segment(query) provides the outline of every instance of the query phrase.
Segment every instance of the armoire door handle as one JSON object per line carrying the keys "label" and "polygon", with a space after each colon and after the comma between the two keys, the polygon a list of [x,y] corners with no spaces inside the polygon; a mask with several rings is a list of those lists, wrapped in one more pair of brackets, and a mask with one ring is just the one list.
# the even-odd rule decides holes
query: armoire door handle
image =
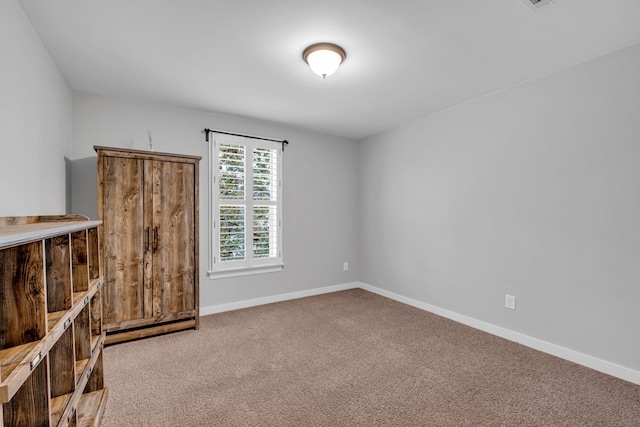
{"label": "armoire door handle", "polygon": [[145,228],[144,237],[144,253],[147,253],[149,250],[150,230],[150,228],[148,227]]}
{"label": "armoire door handle", "polygon": [[158,248],[158,227],[154,227],[154,235],[153,246],[153,250],[154,254],[157,250]]}

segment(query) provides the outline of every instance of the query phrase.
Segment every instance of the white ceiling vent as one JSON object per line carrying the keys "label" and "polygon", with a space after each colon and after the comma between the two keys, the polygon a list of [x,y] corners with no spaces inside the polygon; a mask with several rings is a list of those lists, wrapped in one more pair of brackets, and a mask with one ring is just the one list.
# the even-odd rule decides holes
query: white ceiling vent
{"label": "white ceiling vent", "polygon": [[536,11],[544,6],[548,5],[555,2],[555,0],[521,0],[524,4],[528,6],[531,10]]}

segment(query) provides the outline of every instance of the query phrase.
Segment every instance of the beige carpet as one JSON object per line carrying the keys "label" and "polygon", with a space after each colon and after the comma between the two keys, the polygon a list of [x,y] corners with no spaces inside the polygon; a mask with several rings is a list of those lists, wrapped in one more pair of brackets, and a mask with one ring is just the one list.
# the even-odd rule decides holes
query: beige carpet
{"label": "beige carpet", "polygon": [[640,387],[362,290],[351,290],[203,317],[200,331],[185,331],[105,348],[105,382],[111,390],[102,426],[435,426],[640,426]]}

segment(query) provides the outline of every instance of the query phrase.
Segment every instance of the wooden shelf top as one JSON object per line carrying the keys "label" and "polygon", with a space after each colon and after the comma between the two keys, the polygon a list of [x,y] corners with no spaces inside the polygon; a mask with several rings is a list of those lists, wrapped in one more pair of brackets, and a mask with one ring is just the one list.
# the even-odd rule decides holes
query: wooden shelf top
{"label": "wooden shelf top", "polygon": [[77,410],[78,420],[78,427],[90,427],[95,426],[97,422],[101,419],[105,408],[106,399],[108,394],[106,386],[104,389],[88,393],[83,394],[79,401]]}
{"label": "wooden shelf top", "polygon": [[48,222],[27,224],[4,226],[0,226],[0,249],[8,247],[31,242],[61,235],[96,227],[102,223],[101,221],[72,221],[64,222]]}
{"label": "wooden shelf top", "polygon": [[1,371],[0,383],[4,382],[19,364],[24,363],[26,357],[40,341],[35,341],[30,343],[17,346],[2,350],[0,350],[0,373]]}
{"label": "wooden shelf top", "polygon": [[92,353],[96,351],[99,341],[100,343],[101,335],[93,335],[91,338],[91,349]]}
{"label": "wooden shelf top", "polygon": [[89,361],[89,359],[80,359],[82,360],[78,360],[75,362],[76,372],[76,384],[80,383],[80,381],[82,377],[85,373],[85,369]]}
{"label": "wooden shelf top", "polygon": [[60,421],[64,411],[69,401],[73,394],[74,393],[71,393],[60,396],[51,399],[51,418],[53,422],[53,425],[58,425]]}
{"label": "wooden shelf top", "polygon": [[47,316],[48,320],[48,328],[49,332],[52,331],[57,324],[68,312],[68,310],[63,310],[65,311],[61,311],[50,313],[49,312]]}

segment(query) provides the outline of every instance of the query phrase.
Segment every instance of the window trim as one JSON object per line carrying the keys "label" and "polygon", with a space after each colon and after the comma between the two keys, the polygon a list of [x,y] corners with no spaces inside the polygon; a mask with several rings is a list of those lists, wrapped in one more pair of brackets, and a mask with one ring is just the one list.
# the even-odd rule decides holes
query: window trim
{"label": "window trim", "polygon": [[280,263],[282,264],[277,264],[265,266],[243,267],[239,268],[231,268],[220,270],[209,271],[207,275],[211,279],[218,279],[252,275],[276,272],[278,272],[284,269],[284,263]]}
{"label": "window trim", "polygon": [[[271,262],[258,258],[254,264],[240,266],[235,262],[227,268],[221,268],[216,265],[215,259],[217,252],[218,239],[214,223],[218,215],[220,201],[216,194],[218,187],[217,175],[219,166],[217,159],[218,147],[220,143],[227,143],[244,146],[246,159],[252,159],[253,148],[258,147],[274,149],[271,142],[258,140],[239,136],[214,133],[213,139],[209,144],[209,201],[208,205],[209,213],[209,265],[207,275],[208,279],[217,279],[276,272],[281,271],[284,267],[282,244],[283,240],[282,189],[282,155],[283,147],[277,147],[277,166],[278,192],[275,205],[278,219],[277,242],[278,255]],[[247,179],[252,175],[248,172],[245,176],[245,200],[241,203],[247,208],[246,218],[250,218],[253,213],[253,207],[256,201],[246,199],[251,193],[253,183]],[[251,249],[247,247],[247,256]]]}

